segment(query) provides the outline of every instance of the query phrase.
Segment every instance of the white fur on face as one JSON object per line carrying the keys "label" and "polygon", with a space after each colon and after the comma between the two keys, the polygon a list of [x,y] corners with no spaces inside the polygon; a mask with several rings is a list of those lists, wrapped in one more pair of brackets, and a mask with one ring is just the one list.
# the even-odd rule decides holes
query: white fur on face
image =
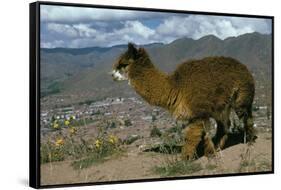
{"label": "white fur on face", "polygon": [[128,80],[127,77],[126,77],[117,70],[113,70],[112,73],[112,75],[114,79],[119,81]]}

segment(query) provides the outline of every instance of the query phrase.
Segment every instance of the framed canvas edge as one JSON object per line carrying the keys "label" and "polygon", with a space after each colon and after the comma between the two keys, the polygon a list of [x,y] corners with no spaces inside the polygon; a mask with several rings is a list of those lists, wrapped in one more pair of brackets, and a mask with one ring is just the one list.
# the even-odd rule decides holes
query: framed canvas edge
{"label": "framed canvas edge", "polygon": [[272,24],[271,32],[272,30],[272,44],[271,48],[272,66],[271,65],[272,73],[271,79],[272,87],[272,95],[271,93],[272,99],[272,119],[271,123],[272,127],[272,173],[276,172],[275,171],[275,137],[275,132],[274,134],[275,126],[275,109],[274,100],[275,84],[274,80],[275,72],[274,68],[275,60],[275,48],[274,37],[275,33],[274,22],[274,18],[272,15],[271,22],[272,20],[271,26]]}
{"label": "framed canvas edge", "polygon": [[[42,1],[37,1],[29,4],[29,57],[30,61],[29,70],[29,124],[29,186],[37,189],[42,188],[72,187],[80,186],[101,185],[147,182],[153,182],[173,180],[198,179],[203,178],[231,177],[266,174],[274,174],[275,169],[274,162],[275,164],[274,153],[275,145],[274,121],[274,48],[274,16],[264,15],[256,15],[244,14],[228,13],[208,12],[198,11],[180,10],[164,9],[120,6],[73,3]],[[139,179],[115,181],[95,182],[62,184],[46,185],[41,185],[40,178],[40,5],[45,5],[68,6],[77,7],[100,8],[130,10],[141,11],[164,12],[205,15],[238,17],[271,19],[272,27],[272,44],[271,48],[272,62],[272,74],[271,78],[272,90],[272,170],[270,171],[259,172],[237,173],[219,174],[199,176],[168,177],[164,178]]]}
{"label": "framed canvas edge", "polygon": [[40,32],[38,31],[39,27],[39,23],[40,21],[38,17],[39,3],[35,2],[36,3],[30,3],[29,6],[29,52],[30,59],[29,70],[29,129],[29,185],[34,188],[40,188],[40,125],[39,106],[40,100],[38,96],[40,92],[39,83],[39,61],[39,36]]}
{"label": "framed canvas edge", "polygon": [[77,3],[69,3],[61,2],[41,1],[37,1],[38,4],[43,5],[48,5],[67,6],[76,7],[95,8],[104,8],[111,9],[128,10],[143,11],[160,12],[181,13],[188,14],[186,13],[193,14],[205,15],[224,16],[242,17],[253,18],[266,18],[270,19],[274,17],[275,16],[267,15],[261,15],[233,13],[216,12],[198,11],[185,10],[175,9],[162,9],[158,8],[138,7],[121,6],[113,5],[99,5],[95,4]]}

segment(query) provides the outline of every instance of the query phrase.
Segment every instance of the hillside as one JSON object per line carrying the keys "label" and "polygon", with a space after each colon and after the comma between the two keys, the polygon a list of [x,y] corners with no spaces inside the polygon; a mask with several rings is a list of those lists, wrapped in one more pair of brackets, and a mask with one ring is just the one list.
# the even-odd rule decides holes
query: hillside
{"label": "hillside", "polygon": [[[179,163],[180,155],[176,154],[166,154],[155,152],[142,152],[140,147],[146,142],[143,138],[135,142],[121,154],[106,158],[104,162],[98,163],[88,167],[78,170],[73,168],[71,160],[58,162],[49,163],[41,165],[41,181],[43,185],[66,183],[93,182],[111,181],[118,180],[151,179],[170,177],[189,176],[196,176],[230,174],[260,172],[268,172],[272,171],[272,163],[271,159],[272,153],[272,140],[271,131],[268,129],[259,132],[259,137],[256,143],[252,146],[240,143],[225,149],[217,153],[215,157],[208,158],[204,156],[190,163],[188,170],[182,170],[176,165]],[[167,171],[156,172],[155,168],[166,168]],[[61,175],[61,171],[65,171],[65,175]]]}
{"label": "hillside", "polygon": [[[75,49],[60,48],[52,49],[41,49],[41,82],[42,86],[41,91],[43,96],[52,94],[71,95],[76,95],[80,97],[77,101],[81,99],[97,99],[105,97],[127,96],[135,96],[135,92],[125,83],[118,83],[114,82],[108,72],[110,72],[113,64],[121,53],[126,50],[126,45],[120,45],[107,48],[99,48],[95,47],[91,48]],[[239,60],[247,66],[254,75],[257,83],[257,94],[261,94],[264,92],[271,93],[271,85],[270,81],[272,57],[271,56],[271,35],[267,35],[256,33],[251,33],[236,37],[232,37],[222,40],[212,35],[205,36],[197,40],[186,38],[178,39],[168,44],[164,44],[158,43],[145,45],[144,47],[148,52],[153,62],[163,71],[170,72],[179,64],[185,60],[202,58],[208,56],[230,56]]]}

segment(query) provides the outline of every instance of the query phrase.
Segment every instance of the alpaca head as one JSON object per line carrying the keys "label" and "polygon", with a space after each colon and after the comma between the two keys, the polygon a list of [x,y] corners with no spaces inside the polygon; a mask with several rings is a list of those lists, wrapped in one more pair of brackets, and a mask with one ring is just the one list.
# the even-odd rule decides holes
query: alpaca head
{"label": "alpaca head", "polygon": [[113,66],[113,70],[111,73],[112,76],[114,80],[119,81],[128,80],[128,69],[130,65],[134,63],[137,58],[138,53],[138,49],[132,44],[130,43],[129,42],[127,51],[121,55],[117,61]]}

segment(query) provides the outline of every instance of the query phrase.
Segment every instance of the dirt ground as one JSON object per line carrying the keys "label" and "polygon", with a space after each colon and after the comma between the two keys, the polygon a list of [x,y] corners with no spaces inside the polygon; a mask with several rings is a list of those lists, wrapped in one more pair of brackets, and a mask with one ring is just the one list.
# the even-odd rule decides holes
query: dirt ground
{"label": "dirt ground", "polygon": [[[68,161],[54,162],[41,165],[41,181],[42,185],[65,184],[91,182],[114,181],[140,179],[159,178],[163,176],[154,172],[155,166],[160,166],[180,155],[167,155],[162,153],[150,152],[143,152],[139,147],[127,149],[127,151],[106,159],[104,162],[93,165],[91,167],[83,169],[74,169],[71,165],[72,161]],[[258,133],[259,136],[255,143],[251,146],[244,144],[238,144],[225,149],[217,153],[216,157],[210,158],[202,157],[192,162],[202,165],[200,166],[203,168],[198,171],[188,174],[183,175],[186,176],[196,176],[218,174],[243,173],[252,172],[271,171],[272,163],[272,141],[271,130],[265,129]]]}

